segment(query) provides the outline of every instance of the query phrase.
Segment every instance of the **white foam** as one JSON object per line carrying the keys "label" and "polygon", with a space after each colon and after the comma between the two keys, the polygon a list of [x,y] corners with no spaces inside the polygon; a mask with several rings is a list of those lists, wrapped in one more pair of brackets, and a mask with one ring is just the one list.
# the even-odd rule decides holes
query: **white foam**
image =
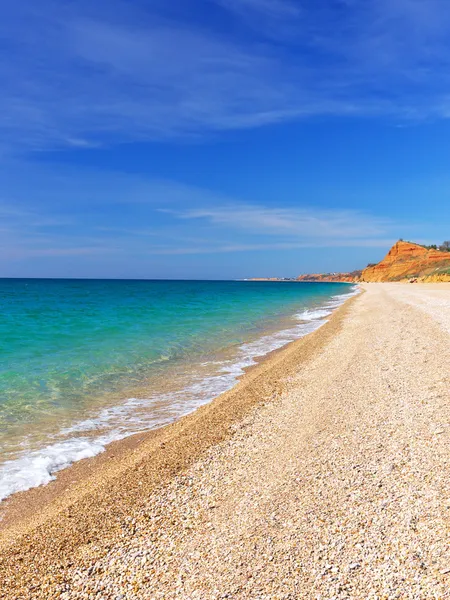
{"label": "white foam", "polygon": [[331,314],[332,310],[319,309],[315,310],[308,310],[308,309],[297,315],[300,320],[309,321],[319,320],[325,318]]}
{"label": "white foam", "polygon": [[56,438],[71,436],[66,439],[49,444],[42,448],[31,451],[27,449],[18,458],[5,462],[0,468],[0,501],[15,493],[46,484],[55,479],[55,473],[82,459],[92,457],[104,451],[107,444],[138,432],[163,426],[189,413],[233,387],[237,379],[244,373],[244,369],[256,363],[256,359],[314,331],[323,325],[334,309],[359,292],[358,286],[354,286],[350,293],[336,296],[320,307],[308,309],[297,315],[299,323],[291,328],[264,336],[254,341],[242,344],[235,359],[221,362],[217,361],[201,364],[205,366],[211,364],[218,366],[218,374],[205,377],[182,389],[148,398],[130,398],[121,404],[104,409],[95,416],[60,430]]}
{"label": "white foam", "polygon": [[17,459],[8,461],[2,465],[0,480],[0,501],[12,494],[45,484],[55,479],[54,473],[63,469],[75,462],[85,458],[93,457],[104,450],[106,443],[113,440],[104,439],[90,440],[83,438],[74,438],[31,452]]}

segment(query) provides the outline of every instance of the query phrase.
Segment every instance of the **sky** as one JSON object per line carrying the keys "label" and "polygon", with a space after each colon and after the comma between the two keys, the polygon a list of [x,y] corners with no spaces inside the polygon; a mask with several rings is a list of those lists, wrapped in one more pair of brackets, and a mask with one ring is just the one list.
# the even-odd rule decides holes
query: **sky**
{"label": "sky", "polygon": [[0,32],[0,277],[73,277],[219,279],[272,276],[291,277],[304,273],[354,270],[381,259],[397,238],[435,244],[450,238],[450,3],[446,0],[84,0],[3,0]]}

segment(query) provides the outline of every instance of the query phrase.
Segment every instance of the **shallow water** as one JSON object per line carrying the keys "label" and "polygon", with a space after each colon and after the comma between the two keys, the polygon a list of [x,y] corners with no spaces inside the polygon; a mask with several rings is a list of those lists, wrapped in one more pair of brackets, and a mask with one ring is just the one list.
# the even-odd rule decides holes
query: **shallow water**
{"label": "shallow water", "polygon": [[56,471],[78,460],[100,453],[107,443],[135,432],[167,424],[231,387],[238,376],[260,356],[316,329],[330,313],[354,288],[348,284],[248,282],[59,280],[0,280],[0,500],[15,492],[48,482]]}

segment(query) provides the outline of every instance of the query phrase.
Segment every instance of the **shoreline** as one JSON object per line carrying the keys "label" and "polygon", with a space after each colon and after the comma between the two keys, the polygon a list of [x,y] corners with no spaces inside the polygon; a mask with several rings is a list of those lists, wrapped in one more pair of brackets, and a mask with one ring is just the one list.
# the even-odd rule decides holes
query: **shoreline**
{"label": "shoreline", "polygon": [[[233,382],[228,388],[218,393],[207,401],[166,423],[125,435],[118,439],[114,439],[104,445],[104,449],[92,456],[75,461],[63,468],[54,472],[55,479],[43,484],[15,492],[0,502],[0,539],[4,530],[9,527],[12,521],[18,520],[21,513],[25,516],[33,511],[35,505],[41,506],[42,500],[46,505],[49,499],[56,498],[67,486],[83,477],[86,471],[96,468],[96,459],[100,459],[106,453],[105,460],[110,460],[111,456],[117,457],[122,451],[122,445],[127,451],[132,450],[143,441],[143,436],[167,427],[194,412],[200,407],[209,404],[223,394],[231,390],[256,367],[285,349],[291,344],[310,335],[325,325],[335,311],[349,299],[361,292],[356,289],[349,293],[343,294],[340,302],[338,296],[330,298],[326,304],[319,306],[313,310],[324,312],[324,316],[315,318],[298,324],[293,323],[288,329],[275,330],[270,333],[266,333],[260,338],[242,343],[242,348],[248,344],[252,345],[266,341],[271,346],[279,335],[292,335],[291,330],[305,328],[305,332],[299,337],[285,342],[280,346],[261,354],[254,355],[251,351],[248,358],[250,364],[239,366],[241,373],[233,376]],[[134,396],[139,397],[138,391],[134,389]],[[63,474],[69,469],[69,473],[63,478]],[[58,479],[63,480],[58,484]],[[76,468],[80,462],[81,466]],[[309,326],[312,330],[308,331]],[[95,436],[92,441],[96,440]],[[48,486],[49,490],[45,491]]]}
{"label": "shoreline", "polygon": [[[294,374],[300,365],[308,363],[333,337],[340,328],[351,304],[360,297],[361,293],[348,299],[329,316],[327,321],[317,330],[263,356],[259,362],[247,368],[233,388],[173,423],[157,429],[133,435],[108,445],[104,452],[92,458],[84,459],[59,472],[55,480],[44,486],[17,493],[5,500],[3,518],[0,522],[0,572],[11,559],[15,562],[23,552],[26,556],[29,536],[38,537],[39,556],[53,555],[55,559],[63,552],[67,558],[80,546],[80,540],[88,536],[92,543],[105,533],[98,520],[114,505],[115,516],[125,518],[132,497],[136,503],[144,483],[120,491],[120,478],[126,473],[134,472],[145,478],[145,493],[162,485],[187,468],[209,448],[233,436],[233,428],[255,408],[276,399],[286,384],[283,380]],[[48,543],[50,530],[70,529],[72,534],[56,547]]]}
{"label": "shoreline", "polygon": [[[60,417],[59,421],[43,421],[42,430],[31,424],[28,434],[36,434],[36,440],[23,449],[20,442],[27,439],[27,431],[18,432],[9,449],[11,456],[6,453],[0,466],[0,531],[3,502],[16,493],[47,484],[63,470],[82,459],[95,456],[102,453],[107,445],[124,439],[129,436],[144,433],[170,424],[232,388],[251,366],[260,362],[275,349],[279,349],[319,328],[334,309],[355,293],[356,286],[342,286],[326,298],[318,297],[311,307],[305,302],[296,309],[267,320],[264,325],[245,336],[241,335],[238,342],[220,347],[205,350],[202,356],[174,364],[169,361],[164,370],[142,379],[141,385],[136,379],[132,386],[92,396],[81,414]],[[5,442],[7,451],[9,439],[6,435]]]}
{"label": "shoreline", "polygon": [[97,466],[50,503],[34,522],[23,520],[8,528],[2,538],[0,558],[0,587],[5,598],[61,599],[102,598],[246,598],[393,597],[445,598],[449,580],[450,542],[448,519],[450,436],[448,369],[450,358],[450,286],[370,285],[335,311],[324,327],[284,348],[250,370],[234,388],[174,424],[136,439],[135,447],[104,460],[91,460]]}

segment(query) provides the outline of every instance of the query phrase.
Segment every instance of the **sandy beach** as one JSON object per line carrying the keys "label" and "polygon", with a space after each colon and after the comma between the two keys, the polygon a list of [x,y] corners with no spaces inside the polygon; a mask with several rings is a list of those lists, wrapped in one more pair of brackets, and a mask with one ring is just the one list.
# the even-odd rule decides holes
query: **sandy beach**
{"label": "sandy beach", "polygon": [[450,285],[364,284],[364,292],[341,307],[321,329],[277,352],[249,371],[235,388],[171,426],[110,445],[104,455],[75,464],[47,486],[13,496],[0,507],[0,597],[7,599],[241,599],[313,599],[450,598]]}

